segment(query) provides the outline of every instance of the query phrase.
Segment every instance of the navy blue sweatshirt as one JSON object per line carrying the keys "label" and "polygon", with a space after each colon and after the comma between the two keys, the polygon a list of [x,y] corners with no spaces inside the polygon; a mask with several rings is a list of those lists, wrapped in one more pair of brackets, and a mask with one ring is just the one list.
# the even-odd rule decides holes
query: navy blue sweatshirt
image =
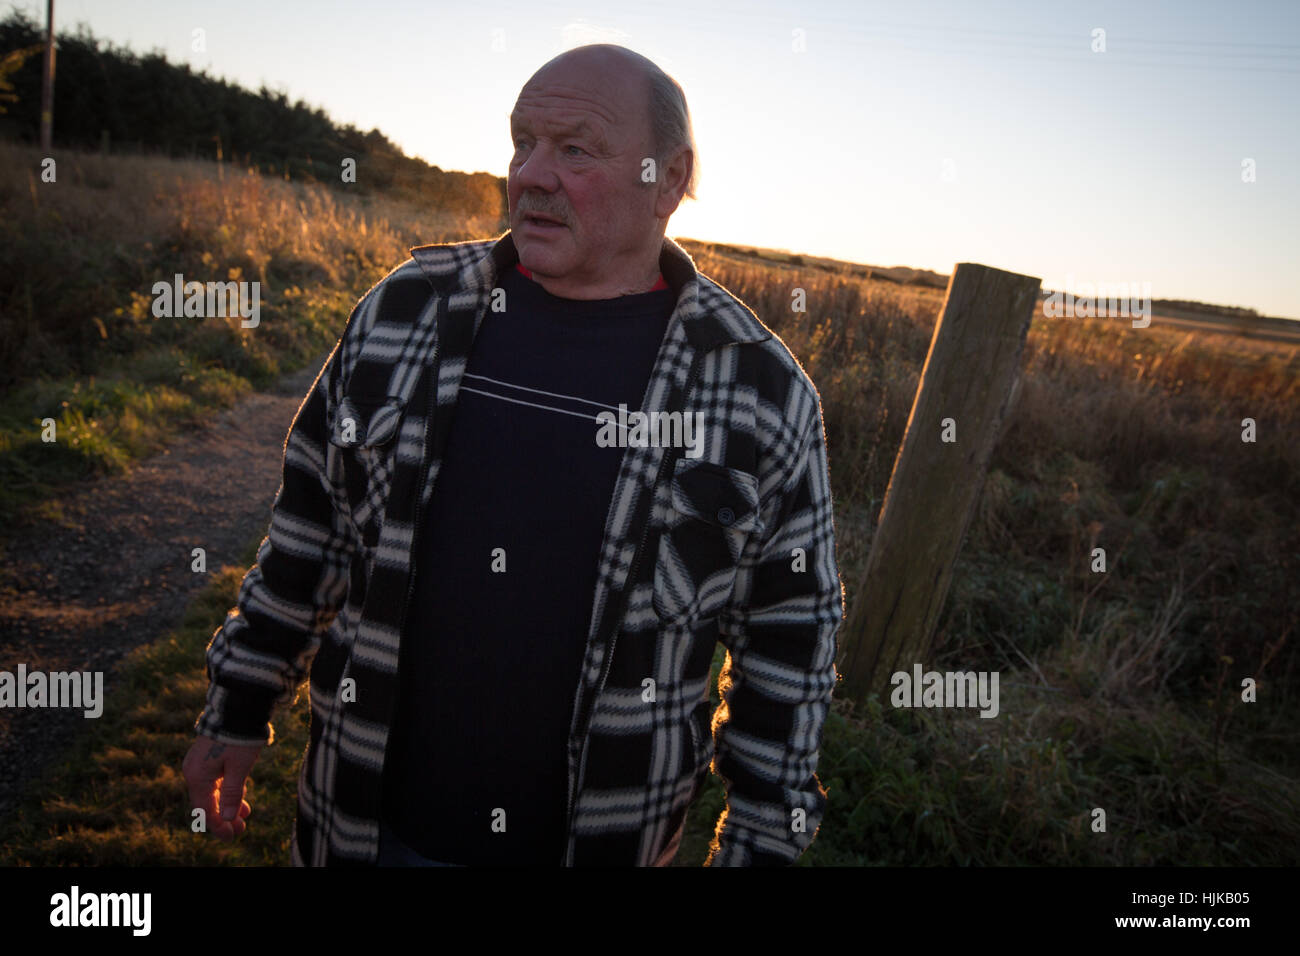
{"label": "navy blue sweatshirt", "polygon": [[607,300],[571,300],[555,297],[518,270],[502,277],[506,310],[486,313],[472,346],[445,457],[416,544],[416,585],[402,640],[398,710],[383,776],[383,817],[402,840],[431,860],[472,865],[559,865],[563,856],[567,791],[566,745],[584,652],[606,515],[624,449],[597,445],[599,411],[638,410],[675,302],[669,288]]}

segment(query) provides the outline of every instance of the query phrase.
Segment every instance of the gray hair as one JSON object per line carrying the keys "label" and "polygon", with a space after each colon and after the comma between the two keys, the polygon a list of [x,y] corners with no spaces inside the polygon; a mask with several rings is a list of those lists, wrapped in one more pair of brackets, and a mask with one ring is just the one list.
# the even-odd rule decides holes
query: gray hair
{"label": "gray hair", "polygon": [[650,62],[650,108],[649,113],[652,141],[656,162],[662,168],[673,151],[684,145],[691,151],[692,165],[689,179],[686,185],[685,197],[695,199],[699,176],[699,160],[689,112],[684,92],[676,81]]}

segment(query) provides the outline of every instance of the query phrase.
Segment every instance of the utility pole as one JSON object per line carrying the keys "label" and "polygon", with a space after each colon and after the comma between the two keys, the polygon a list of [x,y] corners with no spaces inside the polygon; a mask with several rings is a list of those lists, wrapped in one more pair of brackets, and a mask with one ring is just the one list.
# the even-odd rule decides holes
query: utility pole
{"label": "utility pole", "polygon": [[52,123],[55,62],[54,29],[53,25],[54,7],[54,0],[47,0],[47,28],[40,123],[40,143],[42,151],[47,157],[52,150]]}

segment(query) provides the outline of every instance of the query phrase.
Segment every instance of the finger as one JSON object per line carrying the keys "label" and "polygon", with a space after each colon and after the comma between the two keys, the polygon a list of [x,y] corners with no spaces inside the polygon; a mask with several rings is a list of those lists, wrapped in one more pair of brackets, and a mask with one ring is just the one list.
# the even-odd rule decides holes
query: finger
{"label": "finger", "polygon": [[234,829],[231,823],[220,819],[217,815],[217,808],[219,791],[214,782],[210,797],[211,803],[211,812],[207,815],[210,821],[209,832],[217,839],[223,842],[231,842],[235,835]]}
{"label": "finger", "polygon": [[237,817],[231,823],[233,830],[233,835],[236,837],[240,836],[247,828],[246,820],[251,812],[251,806],[246,800],[242,800],[240,805]]}
{"label": "finger", "polygon": [[189,797],[192,809],[202,809],[207,819],[215,819],[217,815],[217,777],[215,773],[208,770],[206,762],[185,769],[185,775]]}
{"label": "finger", "polygon": [[206,789],[200,790],[197,781],[190,787],[190,797],[191,809],[201,810],[204,829],[212,833],[216,833],[215,827],[220,822],[218,816],[218,789],[215,779],[207,784]]}
{"label": "finger", "polygon": [[220,787],[220,812],[222,821],[231,821],[235,820],[246,790],[246,779],[241,775],[227,772],[222,779]]}

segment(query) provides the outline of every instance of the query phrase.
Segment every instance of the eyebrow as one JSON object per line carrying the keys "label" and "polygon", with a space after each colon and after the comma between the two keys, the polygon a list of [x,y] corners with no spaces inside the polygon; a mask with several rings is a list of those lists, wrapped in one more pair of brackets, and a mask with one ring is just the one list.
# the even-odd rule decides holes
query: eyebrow
{"label": "eyebrow", "polygon": [[[590,121],[585,119],[569,124],[549,124],[549,128],[553,130],[558,136],[568,136],[575,135],[584,136],[596,143],[604,144],[604,140]],[[511,113],[510,120],[511,133],[516,133],[523,122]]]}

